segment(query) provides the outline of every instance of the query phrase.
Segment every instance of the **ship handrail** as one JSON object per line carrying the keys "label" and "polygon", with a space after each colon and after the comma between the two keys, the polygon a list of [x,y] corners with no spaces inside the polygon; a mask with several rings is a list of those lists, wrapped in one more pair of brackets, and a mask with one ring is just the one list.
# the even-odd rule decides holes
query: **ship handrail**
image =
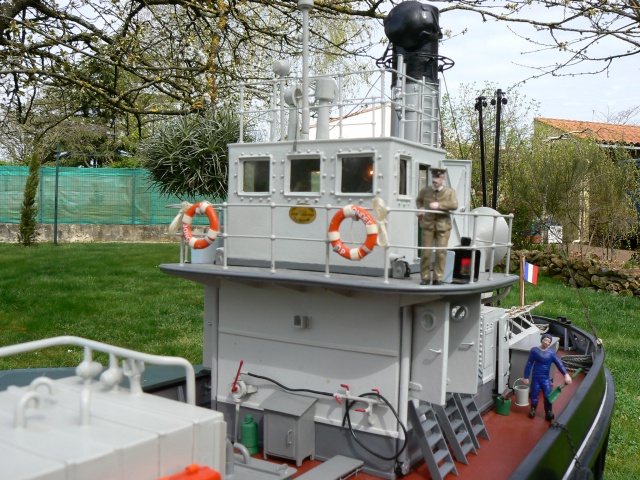
{"label": "ship handrail", "polygon": [[[343,138],[346,129],[356,126],[371,125],[372,137],[389,137],[385,108],[389,107],[398,114],[399,136],[403,137],[406,125],[415,124],[416,138],[422,138],[424,121],[439,123],[439,114],[436,107],[439,103],[439,85],[422,79],[415,79],[405,74],[403,63],[399,62],[398,69],[384,68],[342,73],[309,76],[310,83],[323,79],[330,79],[336,82],[336,97],[328,106],[334,114],[330,120],[331,128],[338,128],[338,138]],[[284,93],[287,88],[296,88],[303,79],[299,76],[287,76],[259,81],[243,82],[239,84],[239,101],[234,113],[238,114],[240,129],[238,143],[245,143],[246,125],[252,125],[254,132],[261,132],[272,142],[285,140],[287,128],[286,121],[287,114],[293,110],[300,110],[301,105],[291,106],[286,104]],[[363,94],[346,96],[344,85],[348,84],[351,77],[373,77],[365,82],[371,87]],[[372,111],[371,120],[345,125],[344,121],[366,111]],[[422,107],[425,98],[431,98],[436,109],[431,116]],[[389,80],[386,75],[396,76],[396,83],[391,87],[392,95],[387,94]],[[437,137],[427,144],[437,148]],[[408,91],[407,84],[416,87],[416,91]],[[382,112],[379,119],[374,113],[380,108]],[[380,133],[376,134],[378,119],[380,123]],[[355,80],[353,84],[364,84],[364,82]],[[439,129],[436,125],[432,130],[437,133]],[[258,127],[262,122],[267,125]]]}
{"label": "ship handrail", "polygon": [[[451,211],[448,215],[468,217],[473,222],[469,229],[471,244],[467,246],[454,246],[456,250],[471,250],[470,283],[475,283],[475,256],[477,252],[485,250],[490,252],[487,264],[492,266],[489,270],[489,280],[493,279],[495,251],[499,248],[506,248],[505,264],[505,272],[509,271],[513,214],[502,214],[495,212],[483,213],[479,212]],[[234,203],[224,202],[212,205],[214,209],[220,211],[222,220],[220,236],[225,246],[235,238],[248,238],[270,240],[271,248],[270,256],[271,272],[276,273],[276,263],[282,261],[275,258],[275,242],[280,241],[296,241],[314,243],[324,243],[326,247],[324,265],[325,276],[330,277],[331,273],[331,250],[330,241],[327,234],[324,238],[315,238],[291,236],[279,236],[276,231],[274,216],[277,209],[291,209],[294,205],[289,203],[279,204],[273,202],[256,204],[251,204],[251,208],[267,208],[270,212],[269,231],[262,234],[247,234],[230,232],[228,226],[228,208],[233,207],[247,207],[246,203]],[[385,250],[383,258],[384,283],[389,283],[389,271],[391,264],[391,249],[412,249],[424,251],[450,250],[450,247],[426,247],[413,244],[390,243],[385,246],[379,246]],[[488,241],[478,241],[476,230],[478,217],[486,217],[493,218],[492,238]],[[409,214],[413,216],[418,212],[422,212],[442,214],[442,211],[419,209],[397,208],[386,207],[387,217],[385,224],[389,226],[393,214]],[[495,237],[495,223],[498,218],[504,218],[507,222],[509,230],[506,243],[498,241]],[[324,218],[325,224],[324,232],[328,232],[332,214],[343,206],[328,205],[315,205],[311,208],[325,210],[325,215],[317,215]],[[181,236],[180,264],[185,264],[187,257],[187,244]],[[223,256],[222,267],[228,269],[228,249],[223,247],[222,252]]]}
{"label": "ship handrail", "polygon": [[[109,354],[109,369],[104,372],[117,368],[118,357],[139,361],[150,364],[165,366],[176,366],[184,368],[186,381],[186,402],[191,405],[195,405],[195,371],[193,365],[184,358],[149,354],[111,345],[104,343],[75,336],[60,336],[37,340],[15,345],[0,347],[0,358],[41,349],[59,346],[75,346],[84,348],[84,360],[78,367],[89,366],[94,363],[93,358],[93,352],[97,351]],[[130,389],[132,393],[142,393],[139,375],[129,376]],[[89,367],[84,367],[83,371],[91,371]]]}

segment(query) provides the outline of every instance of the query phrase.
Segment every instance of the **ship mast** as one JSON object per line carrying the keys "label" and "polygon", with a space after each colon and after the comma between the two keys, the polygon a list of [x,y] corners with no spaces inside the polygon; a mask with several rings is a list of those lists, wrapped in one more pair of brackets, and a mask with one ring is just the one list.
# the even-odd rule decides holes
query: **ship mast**
{"label": "ship mast", "polygon": [[303,22],[302,43],[303,47],[302,58],[302,83],[302,113],[301,136],[303,140],[309,139],[310,116],[309,95],[309,16],[314,4],[314,0],[298,0],[298,9],[302,12]]}

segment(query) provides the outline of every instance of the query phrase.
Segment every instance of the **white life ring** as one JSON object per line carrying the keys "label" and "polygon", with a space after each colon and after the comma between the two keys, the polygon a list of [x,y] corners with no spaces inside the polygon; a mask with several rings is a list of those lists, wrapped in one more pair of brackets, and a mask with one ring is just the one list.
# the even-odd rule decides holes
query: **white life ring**
{"label": "white life ring", "polygon": [[[182,218],[182,232],[185,240],[192,249],[202,249],[206,248],[214,242],[218,235],[219,225],[216,213],[212,205],[206,201],[202,201],[191,206],[185,213]],[[196,239],[193,235],[191,228],[192,221],[196,213],[206,214],[209,219],[210,225],[205,237],[201,239]]]}
{"label": "white life ring", "polygon": [[[333,250],[343,257],[349,260],[359,260],[363,258],[372,251],[376,244],[378,235],[378,226],[370,213],[360,206],[348,205],[335,214],[330,224],[328,234],[328,238],[331,243]],[[365,225],[367,236],[363,245],[357,248],[352,249],[345,247],[340,237],[339,229],[342,222],[345,218],[350,218],[363,221]]]}

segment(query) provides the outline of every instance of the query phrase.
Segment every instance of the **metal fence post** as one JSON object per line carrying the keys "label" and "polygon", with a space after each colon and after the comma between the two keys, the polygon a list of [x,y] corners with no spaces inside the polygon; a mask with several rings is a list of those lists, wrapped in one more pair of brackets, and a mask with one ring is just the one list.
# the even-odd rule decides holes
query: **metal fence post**
{"label": "metal fence post", "polygon": [[136,177],[137,169],[133,168],[135,169],[132,169],[132,187],[131,210],[131,225],[135,225],[136,196]]}
{"label": "metal fence post", "polygon": [[60,145],[57,141],[56,148],[56,152],[55,156],[56,160],[55,179],[55,189],[54,212],[54,246],[57,246],[58,242],[58,203],[59,197],[58,193],[59,183],[59,169],[60,149]]}
{"label": "metal fence post", "polygon": [[39,207],[38,209],[39,223],[41,224],[43,223],[44,189],[43,185],[44,179],[44,172],[42,163],[39,168],[39,199],[38,203]]}

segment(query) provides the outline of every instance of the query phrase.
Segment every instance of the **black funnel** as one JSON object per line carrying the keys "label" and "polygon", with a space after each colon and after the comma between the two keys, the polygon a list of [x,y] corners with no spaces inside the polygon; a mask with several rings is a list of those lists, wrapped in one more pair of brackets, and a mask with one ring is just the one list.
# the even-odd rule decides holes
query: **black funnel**
{"label": "black funnel", "polygon": [[385,34],[393,46],[392,68],[397,69],[397,56],[402,54],[406,67],[407,76],[420,80],[424,77],[427,82],[437,83],[438,73],[438,41],[443,37],[439,24],[439,11],[436,7],[415,1],[405,1],[392,9],[384,21]]}

